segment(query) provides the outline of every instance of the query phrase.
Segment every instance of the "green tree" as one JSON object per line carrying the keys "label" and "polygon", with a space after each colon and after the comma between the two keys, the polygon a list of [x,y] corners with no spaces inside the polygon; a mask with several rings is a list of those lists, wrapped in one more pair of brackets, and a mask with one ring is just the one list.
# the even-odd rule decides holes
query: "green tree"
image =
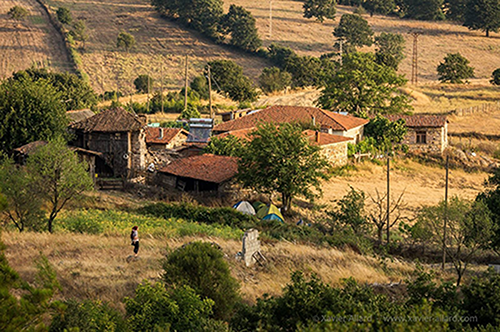
{"label": "green tree", "polygon": [[245,145],[238,167],[238,177],[244,186],[256,190],[261,193],[272,194],[276,192],[281,194],[283,210],[286,212],[290,211],[292,200],[295,196],[302,196],[311,200],[321,193],[321,180],[329,178],[327,171],[329,167],[328,161],[319,153],[319,147],[311,145],[309,141],[302,133],[302,127],[298,124],[283,124],[278,127],[273,123],[258,124],[256,131],[249,134],[251,141]]}
{"label": "green tree", "polygon": [[210,141],[204,150],[205,153],[209,153],[217,155],[232,156],[237,157],[241,156],[243,149],[243,141],[237,137],[231,135],[226,136],[228,137],[220,138],[215,136],[210,139]]}
{"label": "green tree", "polygon": [[365,0],[362,5],[370,14],[372,17],[374,13],[382,14],[383,15],[387,15],[391,13],[396,10],[396,5],[394,0]]}
{"label": "green tree", "polygon": [[345,227],[350,227],[357,236],[365,234],[368,230],[369,225],[367,221],[365,210],[365,194],[362,190],[357,191],[352,187],[350,187],[350,191],[343,197],[336,202],[337,206],[337,210],[327,213],[333,218],[334,222],[340,223]]}
{"label": "green tree", "polygon": [[230,44],[246,51],[253,52],[257,51],[261,47],[262,43],[261,39],[259,38],[257,29],[255,25],[256,21],[252,14],[241,6],[231,5],[228,12],[221,21],[221,24],[227,33],[230,33],[231,37]]}
{"label": "green tree", "polygon": [[405,48],[405,40],[402,35],[398,34],[388,33],[382,32],[380,35],[375,37],[375,44],[377,48],[375,54],[377,63],[393,68],[397,70],[399,65],[404,57],[403,52]]}
{"label": "green tree", "polygon": [[[235,101],[252,101],[256,100],[258,94],[256,92],[252,82],[248,77],[244,76],[242,67],[229,60],[215,60],[210,62],[206,65],[211,67],[212,87],[216,87],[217,91],[225,93],[230,98]],[[207,69],[205,69],[205,74],[208,75]]]}
{"label": "green tree", "polygon": [[58,20],[63,24],[71,24],[73,19],[72,16],[72,15],[69,9],[65,7],[59,7],[56,13]]}
{"label": "green tree", "polygon": [[491,217],[493,222],[496,226],[495,233],[492,244],[493,249],[498,252],[500,249],[500,168],[497,168],[493,174],[489,178],[486,182],[486,185],[489,187],[485,191],[477,195],[476,200],[484,202],[488,208],[491,213]]}
{"label": "green tree", "polygon": [[306,18],[311,18],[315,17],[318,21],[323,22],[325,18],[328,19],[334,20],[336,11],[336,4],[335,0],[305,0],[303,5],[304,15],[302,15]]}
{"label": "green tree", "polygon": [[498,32],[500,25],[500,0],[471,0],[467,2],[465,13],[464,21],[463,25],[467,27],[471,30],[480,30],[485,32],[488,38],[490,31],[494,32]]}
{"label": "green tree", "polygon": [[351,14],[343,14],[338,26],[334,30],[333,34],[336,38],[344,43],[348,47],[350,46],[354,48],[356,47],[369,46],[373,45],[373,32],[368,23],[364,18],[359,15]]}
{"label": "green tree", "polygon": [[464,296],[462,307],[470,317],[477,317],[477,322],[484,326],[490,325],[496,327],[500,326],[500,300],[499,296],[500,292],[500,275],[491,268],[482,275],[473,277],[470,283],[461,287],[461,292]]}
{"label": "green tree", "polygon": [[298,56],[294,57],[290,57],[287,61],[285,66],[285,70],[292,74],[292,87],[301,87],[316,86],[320,84],[322,76],[322,66],[323,64],[321,60],[315,57],[309,56]]}
{"label": "green tree", "polygon": [[116,47],[119,48],[123,48],[128,52],[134,46],[136,42],[134,36],[128,33],[124,32],[120,32],[118,36],[117,37]]}
{"label": "green tree", "polygon": [[61,95],[61,99],[66,110],[77,110],[85,108],[89,108],[97,104],[98,99],[90,84],[76,75],[67,72],[63,73],[51,72],[44,68],[40,69],[35,68],[31,68],[26,70],[20,71],[13,74],[13,80],[31,80],[36,82],[41,81],[48,81]]}
{"label": "green tree", "polygon": [[431,232],[432,235],[431,240],[440,248],[443,244],[443,225],[445,212],[447,223],[446,252],[447,256],[452,262],[457,274],[457,286],[460,285],[462,278],[470,263],[480,251],[487,248],[491,245],[497,226],[492,221],[490,212],[484,202],[480,201],[471,202],[460,199],[454,196],[446,206],[443,201],[438,206],[425,207],[421,209],[418,215],[418,223]]}
{"label": "green tree", "polygon": [[200,97],[200,98],[205,100],[209,99],[209,95],[208,82],[207,78],[204,76],[195,76],[190,84],[190,86],[191,90],[196,91]]}
{"label": "green tree", "polygon": [[188,104],[187,108],[183,110],[182,111],[178,118],[179,119],[190,120],[188,119],[195,118],[200,118],[201,116],[200,112],[198,111],[197,107],[194,106],[190,104]]}
{"label": "green tree", "polygon": [[69,33],[74,39],[75,40],[84,43],[89,37],[86,31],[86,26],[83,20],[77,20],[73,25],[73,29],[69,31]]}
{"label": "green tree", "polygon": [[465,14],[467,9],[467,4],[470,0],[445,0],[444,3],[444,9],[445,15],[447,20],[459,22],[464,22],[465,18]]}
{"label": "green tree", "polygon": [[220,249],[209,243],[197,242],[196,241],[179,248],[168,255],[166,260],[163,265],[164,270],[163,279],[168,286],[180,286],[185,285],[190,287],[195,290],[197,294],[204,298],[212,299],[215,303],[213,309],[215,318],[220,319],[226,319],[231,316],[236,304],[240,301],[239,290],[239,284],[231,275],[228,264],[224,259],[224,254]]}
{"label": "green tree", "polygon": [[19,6],[15,6],[9,9],[8,15],[9,15],[11,19],[16,20],[22,20],[30,13],[23,7]]}
{"label": "green tree", "polygon": [[408,99],[397,90],[407,82],[404,76],[397,74],[394,69],[377,63],[373,54],[369,53],[355,53],[344,56],[342,68],[338,71],[336,75],[329,78],[317,102],[325,109],[334,109],[347,111],[351,114],[365,117],[369,115],[402,113],[410,108]]}
{"label": "green tree", "polygon": [[133,83],[136,89],[139,93],[149,93],[150,90],[153,84],[153,79],[148,75],[139,75],[134,81]]}
{"label": "green tree", "polygon": [[458,84],[465,83],[462,81],[474,77],[474,68],[469,65],[469,60],[464,57],[459,53],[449,53],[444,59],[437,67],[439,79],[442,83],[448,82]]}
{"label": "green tree", "polygon": [[76,154],[67,147],[65,143],[60,137],[51,141],[46,145],[39,148],[27,161],[27,169],[32,178],[33,184],[38,188],[40,197],[45,203],[49,216],[47,221],[48,225],[48,231],[53,233],[53,223],[58,214],[65,205],[70,201],[80,200],[82,192],[93,189],[93,182],[89,174],[86,170],[87,166],[84,162],[79,162]]}
{"label": "green tree", "polygon": [[394,144],[398,144],[402,142],[404,138],[407,133],[407,129],[404,119],[400,119],[396,121],[391,121],[384,117],[379,115],[378,114],[375,118],[371,119],[369,123],[365,126],[364,130],[364,134],[368,137],[373,137],[376,142],[378,150],[384,154],[392,152]]}
{"label": "green tree", "polygon": [[500,85],[500,68],[496,68],[492,73],[492,79],[490,81],[491,84],[496,85]]}
{"label": "green tree", "polygon": [[17,229],[21,232],[25,230],[41,230],[41,227],[44,222],[44,217],[41,208],[42,203],[38,196],[28,173],[25,168],[20,168],[16,167],[11,159],[5,159],[0,166],[0,191],[3,195],[8,208],[4,210],[4,213],[11,222],[13,222]]}
{"label": "green tree", "polygon": [[66,132],[67,121],[65,109],[62,102],[62,95],[46,80],[40,80],[35,82],[31,80],[17,80],[9,79],[0,84],[0,150],[4,152],[10,153],[12,149],[37,140],[46,140],[59,135],[64,135]]}
{"label": "green tree", "polygon": [[419,20],[426,20],[430,21],[443,20],[445,17],[442,10],[443,4],[443,0],[404,0],[405,10],[404,17]]}
{"label": "green tree", "polygon": [[282,71],[276,67],[268,67],[264,68],[259,78],[259,83],[262,90],[267,93],[270,93],[284,90],[291,85],[292,81],[292,75],[286,71]]}

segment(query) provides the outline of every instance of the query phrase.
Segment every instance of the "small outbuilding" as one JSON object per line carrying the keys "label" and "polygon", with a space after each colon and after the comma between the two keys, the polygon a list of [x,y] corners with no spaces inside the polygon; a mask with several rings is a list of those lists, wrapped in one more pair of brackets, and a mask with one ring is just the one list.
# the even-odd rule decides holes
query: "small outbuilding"
{"label": "small outbuilding", "polygon": [[146,143],[149,150],[153,150],[155,151],[169,149],[173,149],[182,146],[186,141],[188,136],[188,132],[181,128],[173,128],[151,127],[146,127]]}

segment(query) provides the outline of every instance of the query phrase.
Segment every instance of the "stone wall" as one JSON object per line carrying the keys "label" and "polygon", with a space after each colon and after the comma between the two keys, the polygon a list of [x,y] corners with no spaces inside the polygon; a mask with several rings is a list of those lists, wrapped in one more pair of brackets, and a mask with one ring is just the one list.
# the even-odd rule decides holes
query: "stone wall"
{"label": "stone wall", "polygon": [[349,142],[339,142],[341,143],[336,143],[328,145],[321,146],[321,152],[326,158],[333,167],[342,166],[347,164],[348,158],[348,146],[347,148]]}
{"label": "stone wall", "polygon": [[[447,130],[447,124],[444,125],[446,126],[437,128],[433,127],[408,128],[408,131],[402,143],[408,145],[410,151],[416,152],[417,151],[427,153],[442,153],[448,145]],[[417,143],[417,132],[426,132],[426,143]]]}
{"label": "stone wall", "polygon": [[130,154],[131,162],[131,176],[133,176],[137,173],[145,169],[146,165],[146,161],[147,149],[145,138],[145,132],[142,128],[140,131],[134,132],[131,133],[131,156]]}

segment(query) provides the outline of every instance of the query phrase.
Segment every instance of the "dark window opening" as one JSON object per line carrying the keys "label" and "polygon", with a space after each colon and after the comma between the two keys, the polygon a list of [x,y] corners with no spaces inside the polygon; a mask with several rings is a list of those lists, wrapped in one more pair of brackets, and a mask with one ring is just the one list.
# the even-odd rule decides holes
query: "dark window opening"
{"label": "dark window opening", "polygon": [[426,144],[427,142],[427,138],[426,131],[417,131],[416,134],[416,143],[419,144]]}

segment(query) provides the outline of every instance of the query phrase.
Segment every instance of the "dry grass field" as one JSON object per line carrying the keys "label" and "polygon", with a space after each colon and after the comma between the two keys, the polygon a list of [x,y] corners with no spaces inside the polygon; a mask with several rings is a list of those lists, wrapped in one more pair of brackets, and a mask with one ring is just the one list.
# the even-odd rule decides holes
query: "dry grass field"
{"label": "dry grass field", "polygon": [[217,242],[222,248],[231,267],[233,276],[240,281],[243,298],[251,302],[265,293],[272,294],[279,294],[281,288],[289,282],[291,271],[301,270],[307,273],[317,273],[326,283],[339,284],[340,280],[352,276],[362,283],[378,283],[396,282],[407,279],[413,269],[413,264],[395,260],[382,263],[380,258],[365,256],[349,251],[343,251],[282,242],[271,244],[263,244],[262,252],[268,261],[263,267],[258,266],[247,268],[242,261],[236,261],[235,256],[241,249],[241,242],[216,238],[181,238],[175,239],[157,238],[141,233],[140,260],[128,264],[125,259],[132,251],[127,235],[106,237],[93,235],[32,233],[4,232],[1,239],[7,245],[6,256],[10,264],[25,280],[32,281],[36,272],[34,261],[41,254],[45,255],[54,266],[62,287],[60,298],[98,299],[108,301],[120,309],[124,309],[121,299],[126,296],[131,296],[137,284],[143,280],[158,281],[162,272],[162,260],[167,252],[166,248],[174,249],[193,240],[212,241]]}
{"label": "dry grass field", "polygon": [[[28,68],[33,65],[44,66],[59,71],[64,71],[71,70],[71,65],[60,35],[50,23],[46,14],[38,3],[34,0],[2,0],[0,3],[0,79],[8,77],[14,72],[20,70]],[[12,21],[7,14],[10,8],[17,5],[25,7],[29,12],[29,16],[21,21]]]}

